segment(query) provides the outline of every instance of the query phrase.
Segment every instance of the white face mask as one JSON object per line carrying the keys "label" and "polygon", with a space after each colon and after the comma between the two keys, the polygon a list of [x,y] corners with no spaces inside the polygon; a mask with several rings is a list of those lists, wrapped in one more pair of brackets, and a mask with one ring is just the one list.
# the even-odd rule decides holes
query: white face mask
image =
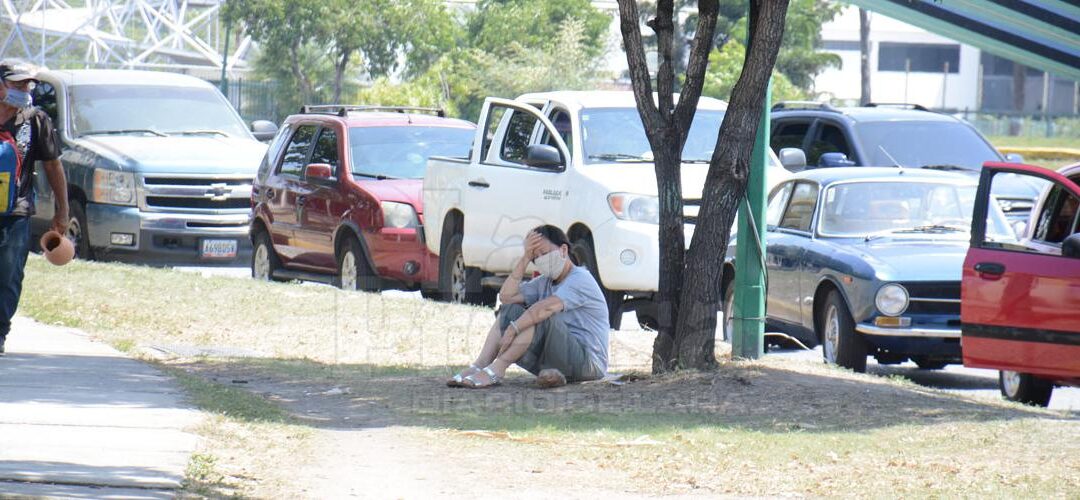
{"label": "white face mask", "polygon": [[566,261],[566,257],[562,256],[561,251],[557,249],[534,259],[533,263],[542,275],[546,276],[553,280],[559,277],[565,267]]}

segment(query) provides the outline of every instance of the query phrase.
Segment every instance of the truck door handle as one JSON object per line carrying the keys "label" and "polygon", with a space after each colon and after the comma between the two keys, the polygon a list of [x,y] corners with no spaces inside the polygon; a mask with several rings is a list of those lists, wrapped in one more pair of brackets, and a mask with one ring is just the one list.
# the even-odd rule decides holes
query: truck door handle
{"label": "truck door handle", "polygon": [[473,180],[475,181],[470,181],[469,180],[468,185],[472,187],[483,188],[489,188],[490,184],[485,181],[481,180]]}
{"label": "truck door handle", "polygon": [[1001,276],[1007,270],[1003,264],[991,262],[982,262],[975,265],[974,269],[977,273],[994,276]]}

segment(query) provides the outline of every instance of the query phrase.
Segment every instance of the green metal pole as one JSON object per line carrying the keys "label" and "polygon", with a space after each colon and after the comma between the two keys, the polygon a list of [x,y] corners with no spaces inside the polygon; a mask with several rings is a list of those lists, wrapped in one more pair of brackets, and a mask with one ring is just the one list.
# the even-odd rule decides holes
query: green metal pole
{"label": "green metal pole", "polygon": [[[734,312],[733,357],[748,359],[757,359],[764,355],[765,280],[762,265],[763,259],[758,249],[765,249],[765,233],[764,218],[767,183],[765,178],[768,142],[770,135],[771,79],[764,97],[764,105],[752,155],[746,197],[748,203],[740,205],[738,213],[738,234],[736,250],[736,271],[734,281]],[[754,225],[745,210],[748,205]],[[759,238],[760,246],[751,239]],[[754,224],[759,232],[755,234]]]}
{"label": "green metal pole", "polygon": [[229,45],[231,29],[231,23],[227,23],[225,29],[225,37],[223,54],[221,66],[221,77],[220,79],[221,93],[228,98],[227,65],[228,59]]}

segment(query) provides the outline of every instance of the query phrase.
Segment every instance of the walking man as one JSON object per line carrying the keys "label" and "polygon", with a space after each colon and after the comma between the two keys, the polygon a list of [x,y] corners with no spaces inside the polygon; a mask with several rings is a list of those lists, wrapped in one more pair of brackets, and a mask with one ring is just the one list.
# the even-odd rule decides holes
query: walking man
{"label": "walking man", "polygon": [[5,181],[0,187],[0,284],[0,355],[5,354],[4,346],[21,294],[24,269],[30,246],[30,216],[35,213],[33,174],[35,164],[40,161],[58,205],[50,228],[65,235],[69,221],[65,175],[59,160],[60,147],[58,138],[49,116],[43,111],[32,106],[31,93],[38,83],[36,68],[28,63],[15,60],[0,61],[0,169],[0,179]]}

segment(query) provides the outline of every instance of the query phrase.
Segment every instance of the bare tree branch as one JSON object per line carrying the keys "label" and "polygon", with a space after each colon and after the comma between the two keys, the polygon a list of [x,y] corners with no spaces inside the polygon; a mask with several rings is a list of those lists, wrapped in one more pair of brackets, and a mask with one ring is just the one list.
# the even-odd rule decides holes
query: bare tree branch
{"label": "bare tree branch", "polygon": [[[648,22],[648,26],[653,30],[657,37],[658,51],[658,67],[657,76],[658,104],[661,117],[668,123],[672,119],[674,106],[673,102],[674,84],[673,40],[674,28],[674,0],[660,0],[657,4],[657,16]],[[685,134],[677,128],[680,136]]]}
{"label": "bare tree branch", "polygon": [[659,125],[661,121],[660,114],[652,98],[652,85],[645,54],[640,29],[638,8],[635,0],[618,0],[620,19],[620,29],[623,35],[624,49],[627,55],[629,69],[632,85],[639,111],[646,125],[653,124]]}
{"label": "bare tree branch", "polygon": [[698,24],[694,38],[691,43],[685,81],[675,113],[674,122],[681,124],[682,136],[682,141],[685,142],[689,127],[698,104],[704,83],[704,75],[707,67],[709,55],[712,49],[719,5],[717,0],[698,0]]}

